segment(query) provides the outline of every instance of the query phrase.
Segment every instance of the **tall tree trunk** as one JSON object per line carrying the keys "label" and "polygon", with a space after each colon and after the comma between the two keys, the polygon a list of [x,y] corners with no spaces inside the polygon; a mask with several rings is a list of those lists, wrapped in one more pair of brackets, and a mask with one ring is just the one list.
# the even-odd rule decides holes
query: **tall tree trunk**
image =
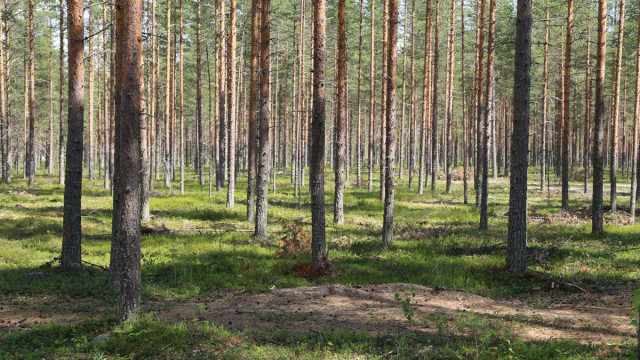
{"label": "tall tree trunk", "polygon": [[463,200],[464,204],[468,204],[468,153],[470,140],[469,135],[470,135],[469,126],[469,118],[467,109],[465,79],[465,43],[464,39],[465,29],[465,9],[464,0],[461,0],[461,79],[462,101],[463,140],[463,149],[462,153],[463,157]]}
{"label": "tall tree trunk", "polygon": [[391,245],[393,241],[394,200],[394,196],[396,135],[396,100],[397,62],[398,22],[398,0],[387,0],[388,4],[388,22],[387,27],[388,31],[387,60],[387,73],[385,74],[387,90],[386,97],[387,104],[386,109],[386,149],[385,160],[386,164],[385,169],[385,188],[383,222],[383,243],[387,246]]}
{"label": "tall tree trunk", "polygon": [[596,61],[596,75],[594,133],[592,158],[593,166],[593,184],[592,207],[592,233],[597,234],[603,232],[603,186],[604,164],[604,121],[605,109],[604,98],[606,55],[606,34],[607,12],[607,2],[604,0],[598,0],[598,31]]}
{"label": "tall tree trunk", "polygon": [[27,164],[28,186],[32,188],[35,184],[36,152],[35,121],[35,58],[34,35],[34,0],[29,0],[29,102],[29,108],[28,123],[29,129],[28,133],[27,160]]}
{"label": "tall tree trunk", "polygon": [[481,202],[480,215],[480,230],[488,230],[488,181],[489,163],[488,159],[489,141],[489,126],[495,113],[495,105],[494,96],[495,92],[494,61],[495,26],[496,8],[495,0],[490,0],[489,5],[488,35],[487,46],[486,87],[484,113],[482,135],[482,154],[481,158],[482,162]]}
{"label": "tall tree trunk", "polygon": [[[4,48],[6,45],[8,49],[8,33],[6,37],[6,44],[2,39],[3,34],[8,30],[5,24],[5,18],[0,19],[0,114],[2,117],[2,128],[3,132],[2,147],[2,175],[6,183],[11,183],[11,145],[10,124],[10,120],[7,108],[8,89],[5,86],[5,82],[8,86],[8,74],[8,64],[5,69],[5,59],[8,59],[8,53],[5,58]],[[52,169],[54,162],[52,148],[53,150],[53,143],[51,140],[50,149],[50,159],[51,157],[50,169]],[[6,3],[2,0],[1,5],[3,11],[6,5]],[[50,81],[52,85],[52,77]],[[50,133],[53,134],[53,129]]]}
{"label": "tall tree trunk", "polygon": [[[139,206],[140,212],[139,216],[141,221],[150,221],[150,176],[148,139],[148,129],[151,118],[143,113],[147,112],[146,106],[142,106],[141,110],[143,114],[140,118],[139,131],[139,142],[140,154],[139,159],[140,173],[139,177],[140,195],[140,204]],[[145,66],[144,62],[144,46],[141,46],[141,51],[143,52],[140,56],[141,68],[142,75],[141,76],[141,98],[146,100],[146,104],[153,106],[153,101],[145,95],[144,72]],[[153,91],[152,87],[150,87],[149,92]]]}
{"label": "tall tree trunk", "polygon": [[361,90],[362,70],[363,26],[364,0],[360,0],[360,12],[359,35],[358,69],[357,101],[357,110],[356,153],[356,162],[357,170],[356,177],[357,175],[356,184],[357,188],[360,189],[362,185],[362,176],[361,172],[363,151],[362,148],[362,130],[361,107]]}
{"label": "tall tree trunk", "polygon": [[631,224],[635,224],[635,214],[636,210],[638,181],[637,182],[638,167],[638,163],[639,139],[638,139],[640,127],[640,19],[639,17],[638,32],[639,33],[636,51],[636,69],[635,88],[634,109],[633,136],[632,142],[631,177],[630,206]]}
{"label": "tall tree trunk", "polygon": [[400,133],[398,157],[399,165],[399,179],[403,179],[403,175],[405,156],[405,128],[406,92],[406,74],[407,34],[409,32],[407,28],[408,10],[408,5],[405,1],[404,8],[404,16],[403,37],[402,54],[403,52],[402,69],[402,91],[400,100],[401,114]]}
{"label": "tall tree trunk", "polygon": [[546,10],[545,27],[544,54],[543,66],[542,103],[542,111],[541,150],[540,148],[541,158],[540,164],[541,168],[540,190],[545,191],[545,177],[547,170],[547,143],[548,101],[547,97],[548,85],[548,57],[549,35],[549,7],[548,5]]}
{"label": "tall tree trunk", "polygon": [[387,104],[386,100],[387,96],[387,89],[386,82],[387,66],[388,58],[387,60],[389,42],[388,35],[389,20],[388,7],[389,0],[384,0],[383,15],[383,35],[382,48],[383,55],[381,79],[381,106],[380,149],[380,198],[383,203],[386,195],[385,188],[386,182],[385,178],[386,174],[386,163],[385,159],[387,150],[386,137],[386,114]]}
{"label": "tall tree trunk", "polygon": [[452,144],[453,101],[454,81],[455,57],[455,28],[456,6],[455,0],[451,0],[450,19],[450,23],[448,47],[448,64],[445,106],[446,116],[446,171],[446,189],[447,193],[451,193],[451,187],[452,177],[451,170],[453,159],[454,148]]}
{"label": "tall tree trunk", "polygon": [[588,187],[591,164],[590,154],[591,124],[591,101],[592,97],[591,84],[591,59],[590,55],[591,49],[590,50],[591,40],[591,28],[589,25],[588,31],[586,55],[585,78],[585,122],[583,148],[584,175],[584,193],[588,193]]}
{"label": "tall tree trunk", "polygon": [[228,118],[228,129],[229,133],[228,140],[227,160],[228,164],[228,182],[226,208],[234,208],[236,169],[236,112],[235,89],[236,71],[235,73],[236,63],[235,55],[236,49],[236,0],[230,0],[229,17],[229,22],[227,50],[227,98],[228,104],[227,108]]}
{"label": "tall tree trunk", "polygon": [[[111,162],[110,157],[110,143],[109,139],[110,127],[110,110],[109,112],[110,97],[107,82],[108,54],[110,52],[107,46],[107,32],[103,30],[103,86],[104,92],[103,119],[104,123],[103,130],[104,134],[103,134],[105,166],[104,185],[104,189],[110,189],[111,170],[110,167]],[[102,6],[103,27],[107,27],[106,6],[106,1]],[[61,51],[61,61],[63,57],[63,53]],[[61,114],[62,112],[62,104],[61,106]],[[61,77],[62,75],[62,69],[61,71]]]}
{"label": "tall tree trunk", "polygon": [[179,14],[180,18],[179,31],[179,80],[180,86],[179,97],[180,105],[179,103],[180,119],[180,193],[184,194],[185,187],[184,170],[185,163],[184,144],[184,93],[183,88],[184,72],[183,61],[184,57],[183,34],[183,5],[181,0],[179,2]]}
{"label": "tall tree trunk", "polygon": [[429,89],[431,69],[431,60],[430,53],[431,49],[432,15],[432,5],[431,0],[426,0],[425,19],[425,51],[423,67],[422,100],[422,111],[420,143],[420,163],[418,177],[419,195],[424,193],[425,176],[426,175],[427,148],[427,127],[431,114],[430,115],[431,108],[430,103],[431,99]]}
{"label": "tall tree trunk", "polygon": [[508,246],[506,262],[508,271],[526,271],[527,217],[527,179],[529,148],[528,144],[529,132],[530,86],[532,14],[533,10],[533,0],[519,0],[517,6],[516,35],[514,70],[513,107],[514,112],[511,154],[511,168],[509,206],[508,237]]}
{"label": "tall tree trunk", "polygon": [[312,252],[312,268],[317,269],[326,269],[328,265],[328,255],[325,234],[324,170],[325,154],[325,90],[326,48],[326,0],[315,0],[313,4],[313,21],[314,25],[313,34],[313,101],[311,131],[311,160],[310,179],[309,183],[311,196],[312,230],[311,248]]}
{"label": "tall tree trunk", "polygon": [[204,168],[206,149],[206,144],[203,131],[202,116],[202,78],[201,55],[201,1],[197,1],[196,17],[196,122],[198,138],[197,139],[197,169],[201,186],[205,184]]}
{"label": "tall tree trunk", "polygon": [[[4,61],[5,68],[6,84],[6,101],[7,135],[7,142],[6,144],[8,148],[7,153],[7,160],[8,164],[6,165],[7,169],[6,178],[7,183],[11,183],[12,178],[11,175],[11,168],[14,155],[14,151],[11,145],[11,139],[12,137],[11,132],[12,128],[11,123],[12,115],[11,108],[12,110],[11,89],[11,75],[9,61]],[[4,27],[6,48],[5,59],[10,59],[10,34],[6,17],[3,21]]]}
{"label": "tall tree trunk", "polygon": [[143,120],[143,96],[142,49],[143,42],[139,40],[142,35],[142,23],[143,11],[142,0],[117,0],[116,12],[117,42],[115,61],[116,77],[114,93],[116,107],[115,152],[113,221],[112,230],[115,246],[119,247],[121,272],[119,276],[119,294],[118,317],[121,323],[130,323],[137,321],[137,313],[141,303],[140,241],[141,229],[139,218],[140,212],[139,194],[140,148],[140,126]]}
{"label": "tall tree trunk", "polygon": [[270,20],[271,4],[271,0],[260,0],[260,32],[259,37],[261,46],[259,51],[260,61],[260,69],[259,78],[260,82],[258,146],[257,152],[258,164],[256,183],[256,203],[255,236],[261,239],[266,239],[267,235],[268,184],[270,171],[271,159],[270,149],[271,147],[269,130],[271,113],[270,112],[270,89],[269,85],[270,65],[270,35],[271,25]]}
{"label": "tall tree trunk", "polygon": [[435,12],[434,35],[434,42],[433,49],[434,53],[433,60],[433,67],[432,78],[433,82],[432,87],[432,97],[431,104],[432,108],[431,113],[431,133],[432,137],[431,142],[431,191],[435,191],[439,159],[439,155],[438,128],[438,78],[439,50],[439,0],[435,0],[434,6]]}
{"label": "tall tree trunk", "polygon": [[[370,87],[369,120],[368,158],[368,191],[373,191],[374,154],[375,144],[374,130],[375,126],[375,65],[373,61],[371,61],[370,70]],[[370,59],[375,59],[375,1],[371,1],[371,7],[370,14],[371,20]]]}
{"label": "tall tree trunk", "polygon": [[410,141],[409,150],[410,154],[409,169],[409,187],[413,188],[413,174],[416,167],[416,160],[417,154],[416,150],[417,142],[417,110],[415,84],[415,30],[415,0],[412,0],[411,27],[411,52],[410,85]]}
{"label": "tall tree trunk", "polygon": [[[47,160],[48,174],[54,174],[54,126],[53,103],[53,53],[51,49],[49,52],[49,118],[48,139]],[[0,98],[4,99],[4,88],[2,68],[0,66]],[[5,112],[3,109],[0,113],[3,122],[6,121],[5,116]],[[0,64],[2,61],[2,46],[0,46]],[[2,131],[3,145],[4,143],[4,123],[2,126]],[[53,48],[53,39],[52,37],[51,42]],[[3,147],[3,154],[6,150]],[[2,34],[1,27],[0,29],[0,34]],[[93,126],[91,125],[91,131]]]}
{"label": "tall tree trunk", "polygon": [[[95,177],[94,174],[95,149],[94,130],[94,59],[93,36],[90,36],[88,45],[89,49],[88,55],[89,59],[89,90],[88,97],[89,95],[88,117],[89,127],[88,142],[89,140],[88,148],[89,152],[87,165],[89,173],[89,180],[93,181]],[[89,16],[88,30],[90,34],[93,32],[93,18],[90,7],[88,10]]]}
{"label": "tall tree trunk", "polygon": [[[255,219],[256,172],[256,141],[258,116],[257,112],[259,91],[259,58],[258,47],[259,43],[260,13],[260,4],[258,0],[252,0],[251,39],[251,56],[250,83],[249,108],[248,131],[248,168],[247,207],[246,220],[252,223]],[[295,33],[295,24],[294,26],[294,35]]]}
{"label": "tall tree trunk", "polygon": [[84,18],[83,10],[84,6],[84,0],[68,0],[68,7],[69,83],[69,117],[68,121],[69,137],[67,144],[65,176],[66,180],[65,184],[63,214],[63,237],[61,259],[61,266],[69,268],[81,268],[81,205],[82,183],[83,139],[84,111]]}
{"label": "tall tree trunk", "polygon": [[623,41],[624,33],[625,7],[625,0],[620,0],[619,9],[618,32],[617,45],[616,64],[614,72],[613,106],[611,110],[612,114],[612,126],[611,130],[612,136],[611,147],[610,170],[610,191],[611,213],[615,215],[617,208],[617,171],[619,159],[618,153],[619,151],[618,146],[619,138],[618,134],[620,106],[620,83],[622,60]]}
{"label": "tall tree trunk", "polygon": [[167,42],[166,51],[165,98],[164,125],[165,125],[164,134],[164,186],[170,189],[171,185],[170,180],[170,152],[169,139],[170,135],[171,91],[171,51],[171,0],[167,0],[166,19],[166,38]]}
{"label": "tall tree trunk", "polygon": [[218,104],[219,109],[218,122],[218,166],[216,174],[216,189],[219,191],[224,185],[225,178],[226,160],[227,160],[225,155],[226,151],[227,136],[226,123],[226,94],[227,96],[226,88],[227,84],[223,75],[223,69],[225,69],[226,60],[225,51],[226,45],[224,40],[225,34],[225,17],[224,0],[219,0],[219,8],[220,20],[219,29],[220,39],[218,55],[219,59],[216,73],[218,81],[218,91],[219,95]]}
{"label": "tall tree trunk", "polygon": [[571,69],[570,66],[573,23],[573,0],[568,0],[567,32],[566,35],[564,72],[563,93],[563,117],[561,130],[562,164],[562,208],[566,209],[569,205],[568,182],[569,172],[568,155],[568,135],[569,127],[570,84]]}
{"label": "tall tree trunk", "polygon": [[346,150],[346,128],[347,106],[346,81],[347,83],[346,64],[346,0],[338,0],[337,50],[336,59],[337,71],[336,76],[337,98],[337,113],[335,131],[336,167],[334,167],[335,179],[334,214],[334,223],[339,224],[344,223],[344,174]]}
{"label": "tall tree trunk", "polygon": [[484,63],[484,44],[485,8],[486,0],[479,0],[479,9],[477,9],[476,24],[476,40],[475,85],[475,108],[474,121],[476,132],[476,144],[475,148],[476,158],[474,164],[474,185],[476,192],[476,206],[481,209],[482,193],[483,188],[481,185],[482,181],[481,177],[482,171],[482,148],[483,144],[481,127],[482,129],[483,109],[483,83],[484,79],[483,75]]}

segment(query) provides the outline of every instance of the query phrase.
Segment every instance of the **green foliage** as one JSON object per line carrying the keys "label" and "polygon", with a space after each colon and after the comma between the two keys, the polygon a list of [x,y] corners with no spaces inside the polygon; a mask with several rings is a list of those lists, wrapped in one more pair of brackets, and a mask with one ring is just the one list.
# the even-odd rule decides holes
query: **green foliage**
{"label": "green foliage", "polygon": [[414,313],[413,309],[410,304],[412,299],[415,297],[414,287],[410,287],[408,291],[403,291],[402,297],[395,289],[394,293],[395,302],[396,301],[401,303],[404,315],[409,323],[411,324],[413,320]]}
{"label": "green foliage", "polygon": [[[180,195],[157,186],[150,203],[153,220],[144,226],[186,230],[178,233],[154,233],[142,235],[143,301],[175,299],[186,300],[241,290],[251,293],[265,292],[274,285],[280,288],[329,284],[407,283],[462,290],[497,299],[514,298],[532,300],[539,309],[549,305],[537,295],[557,291],[573,296],[574,288],[551,289],[551,283],[539,277],[505,274],[502,242],[506,242],[508,182],[501,178],[491,182],[492,210],[496,215],[490,219],[490,230],[484,234],[476,230],[478,213],[474,207],[461,204],[462,184],[454,183],[452,195],[441,190],[420,195],[408,189],[406,179],[398,181],[396,189],[396,238],[393,246],[382,250],[379,236],[382,208],[376,194],[357,189],[349,182],[345,194],[345,225],[326,224],[331,263],[338,270],[330,277],[299,277],[292,269],[300,259],[276,256],[281,249],[274,245],[283,236],[304,240],[302,218],[309,217],[308,188],[302,187],[303,210],[298,210],[288,176],[278,176],[277,193],[270,196],[268,242],[255,241],[249,232],[235,232],[253,227],[244,221],[245,207],[243,192],[238,192],[236,209],[225,210],[225,191],[214,192],[211,201],[192,173],[187,173],[186,194]],[[68,273],[46,264],[60,253],[63,186],[53,185],[56,178],[38,175],[37,188],[28,189],[20,178],[11,185],[0,184],[0,291],[3,297],[39,296],[51,299],[40,306],[40,311],[51,311],[72,301],[71,309],[81,315],[99,319],[72,325],[40,325],[28,330],[0,330],[0,358],[134,358],[206,358],[241,359],[394,358],[459,359],[464,358],[579,359],[596,358],[593,354],[608,347],[578,344],[568,341],[522,341],[509,328],[509,323],[492,322],[482,315],[444,314],[426,319],[420,318],[411,293],[398,294],[412,314],[412,326],[422,326],[431,331],[421,334],[352,334],[330,329],[320,334],[232,332],[199,323],[174,324],[154,321],[147,317],[136,327],[117,329],[113,318],[99,318],[99,305],[113,310],[117,300],[115,289],[106,285],[107,272],[88,265],[82,273]],[[609,223],[605,240],[588,235],[588,221],[555,222],[564,220],[558,214],[559,194],[552,194],[549,207],[545,194],[531,189],[529,203],[535,212],[529,238],[530,266],[599,294],[634,289],[640,267],[637,232],[640,226],[619,226]],[[111,198],[100,182],[85,181],[83,192],[83,260],[102,266],[109,265]],[[634,356],[635,345],[622,344],[622,353],[611,352],[609,358]],[[327,171],[327,204],[332,204],[333,172]],[[112,332],[112,337],[100,346],[92,342],[96,335]],[[28,272],[45,272],[44,280],[25,281]],[[577,194],[570,205],[576,209],[586,201]],[[279,218],[285,219],[291,231],[283,233]],[[246,187],[246,178],[239,177],[238,189]],[[197,229],[217,229],[221,232],[201,232]],[[531,169],[531,177],[535,179],[537,169]],[[176,339],[187,345],[174,344]]]}
{"label": "green foliage", "polygon": [[280,250],[276,251],[276,256],[287,257],[297,257],[301,255],[310,255],[311,234],[304,230],[305,222],[301,219],[294,219],[290,220],[283,218],[279,219],[279,221],[282,226],[283,235],[280,239],[279,244]]}

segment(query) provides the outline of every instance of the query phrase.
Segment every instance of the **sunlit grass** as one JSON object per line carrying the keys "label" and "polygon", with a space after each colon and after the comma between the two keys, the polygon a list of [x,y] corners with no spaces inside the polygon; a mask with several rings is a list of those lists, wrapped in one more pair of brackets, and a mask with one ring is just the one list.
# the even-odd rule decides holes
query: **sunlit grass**
{"label": "sunlit grass", "polygon": [[[424,195],[417,195],[417,180],[413,190],[409,190],[407,176],[397,181],[395,211],[395,243],[385,250],[381,245],[382,211],[377,180],[373,192],[366,191],[366,173],[363,177],[364,188],[356,189],[352,172],[345,196],[345,225],[332,224],[333,190],[333,172],[326,172],[327,237],[330,261],[336,270],[334,276],[316,279],[299,277],[292,271],[293,265],[306,259],[285,259],[275,256],[281,229],[278,219],[304,219],[310,232],[310,202],[307,178],[301,190],[301,210],[288,173],[279,174],[275,195],[270,184],[269,237],[266,242],[254,240],[249,231],[199,232],[198,229],[252,230],[253,224],[245,222],[246,202],[246,178],[239,175],[236,187],[236,206],[232,209],[225,209],[226,190],[214,191],[210,200],[207,184],[200,186],[194,174],[188,173],[185,195],[180,195],[178,183],[173,181],[171,192],[163,187],[162,181],[155,180],[151,201],[152,219],[144,227],[165,227],[182,232],[144,234],[142,240],[143,299],[184,299],[235,290],[259,293],[274,286],[278,288],[329,283],[353,284],[402,282],[462,290],[499,299],[518,297],[525,298],[548,285],[540,281],[510,275],[502,271],[507,230],[508,178],[490,179],[490,229],[484,233],[478,230],[479,213],[474,205],[473,178],[469,179],[469,206],[462,203],[462,182],[454,181],[452,194],[444,192],[444,181],[439,181],[435,193],[426,185]],[[10,185],[0,183],[0,293],[4,297],[23,295],[46,295],[76,298],[104,298],[115,302],[115,290],[106,284],[107,274],[103,271],[71,275],[54,268],[42,270],[42,266],[59,255],[61,250],[63,187],[55,184],[55,177],[38,177],[37,187],[29,189],[21,178]],[[634,287],[640,271],[640,253],[632,249],[640,245],[639,226],[623,226],[607,223],[605,237],[591,237],[589,221],[547,223],[538,221],[530,225],[529,248],[532,253],[549,253],[541,258],[532,257],[529,261],[530,268],[589,285],[592,291],[608,292]],[[391,351],[395,345],[374,345],[379,340],[361,335],[330,335],[348,345],[335,348],[302,335],[288,334],[275,347],[267,343],[251,343],[243,350],[220,353],[231,358],[270,358],[277,353],[283,358],[331,358],[349,358]],[[83,261],[101,266],[109,266],[112,197],[99,180],[91,182],[85,179],[83,197]],[[530,203],[538,216],[552,216],[560,210],[558,179],[551,178],[552,192],[539,192],[536,169],[530,171]],[[571,192],[571,206],[575,208],[591,205],[588,195]],[[36,271],[47,271],[46,279],[36,282],[26,281],[26,274]],[[494,246],[494,251],[466,254],[463,250]],[[224,330],[190,328],[182,331],[209,334]],[[629,204],[626,195],[621,195],[619,204]],[[90,346],[79,346],[80,352],[92,351]],[[396,337],[397,341],[417,341],[410,338]],[[35,331],[54,332],[53,326]],[[106,320],[96,326],[112,326]],[[102,349],[112,355],[118,350]],[[18,338],[12,332],[9,339]],[[607,220],[616,220],[608,214]]]}

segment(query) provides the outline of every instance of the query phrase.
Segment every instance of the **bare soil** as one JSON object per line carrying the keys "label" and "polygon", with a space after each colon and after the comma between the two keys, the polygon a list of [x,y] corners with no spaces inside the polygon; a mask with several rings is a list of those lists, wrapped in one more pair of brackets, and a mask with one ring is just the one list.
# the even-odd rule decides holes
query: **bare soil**
{"label": "bare soil", "polygon": [[[336,285],[277,289],[261,294],[250,294],[239,292],[213,297],[204,297],[187,301],[154,301],[144,305],[144,312],[153,311],[157,320],[178,321],[206,320],[230,330],[249,329],[268,331],[280,329],[296,332],[320,333],[325,327],[372,334],[388,332],[417,332],[436,333],[436,324],[429,320],[438,315],[449,320],[450,327],[461,313],[473,313],[512,327],[518,337],[526,340],[569,339],[584,343],[615,344],[635,340],[635,329],[630,323],[630,305],[629,294],[607,295],[542,296],[545,302],[543,307],[526,301],[498,301],[465,292],[433,289],[418,285],[397,283],[356,286]],[[0,300],[0,328],[27,329],[41,323],[73,324],[89,318],[94,318],[106,311],[113,311],[113,304],[97,301],[60,300],[49,297],[16,297]],[[410,325],[406,319],[400,303],[395,300],[395,292],[403,296],[413,287],[415,294],[411,301],[415,321]]]}

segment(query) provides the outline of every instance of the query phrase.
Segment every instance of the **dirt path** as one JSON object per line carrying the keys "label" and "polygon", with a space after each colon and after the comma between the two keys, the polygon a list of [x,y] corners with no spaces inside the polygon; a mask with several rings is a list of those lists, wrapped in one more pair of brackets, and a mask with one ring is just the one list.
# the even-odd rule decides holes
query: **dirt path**
{"label": "dirt path", "polygon": [[[248,328],[267,331],[278,329],[303,332],[318,333],[327,327],[357,332],[379,333],[384,332],[437,332],[437,327],[433,319],[436,314],[453,326],[453,320],[460,317],[460,313],[475,313],[496,323],[511,324],[518,336],[524,339],[570,339],[584,343],[611,344],[635,340],[635,329],[630,323],[630,303],[621,296],[609,301],[617,306],[611,308],[596,306],[587,299],[573,299],[569,305],[566,301],[552,302],[548,307],[539,309],[524,302],[503,302],[459,291],[437,290],[417,285],[403,284],[382,284],[378,285],[353,286],[337,285],[280,289],[257,295],[241,293],[230,294],[217,298],[205,297],[184,302],[172,301],[154,302],[144,305],[144,311],[154,311],[159,320],[177,321],[206,320],[231,330]],[[111,311],[113,306],[106,304],[75,302],[72,307],[59,306],[49,309],[40,298],[17,298],[0,302],[0,327],[27,328],[42,322],[73,323],[98,315],[101,311]],[[401,305],[395,299],[395,293],[402,294],[409,290],[412,285],[416,295],[411,301],[415,322],[411,325],[406,321]],[[86,312],[72,312],[74,308],[94,309]]]}

